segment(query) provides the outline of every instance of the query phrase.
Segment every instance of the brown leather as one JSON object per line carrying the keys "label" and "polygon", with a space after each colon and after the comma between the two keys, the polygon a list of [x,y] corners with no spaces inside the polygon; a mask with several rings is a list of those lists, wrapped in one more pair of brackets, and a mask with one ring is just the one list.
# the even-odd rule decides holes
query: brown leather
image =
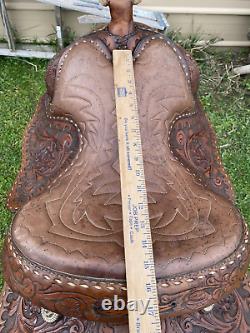
{"label": "brown leather", "polygon": [[[53,333],[57,332],[70,333],[74,332],[81,333],[129,333],[128,325],[115,325],[111,323],[100,323],[72,318],[59,317],[57,321],[53,323],[47,323],[43,320],[40,309],[30,303],[19,295],[11,291],[9,287],[5,285],[3,295],[0,301],[3,305],[0,311],[0,331],[3,333],[28,333],[32,332],[43,333]],[[241,285],[241,288],[236,290],[218,303],[213,308],[209,313],[204,310],[180,317],[162,319],[161,324],[162,329],[160,333],[188,333],[192,332],[199,333],[229,333],[246,333],[250,331],[250,280],[246,279]]]}
{"label": "brown leather", "polygon": [[[66,113],[76,123],[82,134],[81,152],[74,161],[74,165],[64,173],[49,191],[30,201],[18,214],[13,227],[14,241],[26,256],[32,260],[45,264],[49,262],[55,269],[75,274],[124,279],[125,271],[123,260],[124,255],[122,233],[122,220],[117,135],[115,125],[112,66],[94,47],[83,43],[72,49],[68,56],[56,85],[52,113],[60,117]],[[194,105],[182,70],[178,69],[179,63],[175,54],[163,41],[152,41],[135,64],[137,87],[140,108],[145,170],[150,207],[153,238],[155,242],[156,272],[159,277],[171,274],[186,273],[199,269],[204,265],[203,259],[204,253],[211,251],[209,242],[213,242],[212,254],[207,256],[206,266],[216,263],[235,250],[238,245],[242,232],[241,224],[235,222],[237,215],[230,203],[205,190],[193,181],[193,176],[185,172],[184,168],[174,160],[169,147],[164,140],[176,118],[186,109],[185,114],[193,112]],[[47,148],[51,141],[47,139],[46,151],[42,151],[44,160],[36,158],[38,165],[34,165],[42,174],[43,168],[39,165],[44,162],[44,168],[49,168],[47,153],[54,149],[53,153],[58,153],[57,145]],[[211,149],[200,140],[206,158],[205,162],[210,166],[210,156],[204,149]],[[53,176],[54,164],[60,165],[61,161],[56,154],[53,159],[52,167],[49,171]],[[193,114],[194,124],[200,124],[202,116]],[[205,119],[202,130],[205,134],[210,131]],[[150,76],[158,79],[144,87],[144,82],[150,82]],[[157,59],[161,59],[163,66],[155,66]],[[207,236],[208,245],[201,237]],[[103,259],[103,243],[105,243],[105,251]],[[187,264],[192,256],[192,265]],[[165,62],[169,62],[168,66],[163,67]],[[38,144],[43,145],[43,139]],[[32,150],[35,146],[32,140]],[[146,59],[151,63],[145,64]],[[223,221],[219,218],[224,215]],[[57,142],[57,138],[51,137]]]}
{"label": "brown leather", "polygon": [[[138,26],[127,36],[114,36],[106,29],[77,40],[50,63],[47,75],[47,92],[41,100],[36,114],[26,133],[22,168],[9,198],[9,207],[18,210],[11,229],[11,236],[6,244],[4,261],[6,278],[11,288],[38,305],[66,315],[94,320],[126,321],[126,314],[102,313],[98,307],[102,299],[117,294],[126,297],[124,251],[123,244],[121,198],[116,122],[112,63],[112,49],[117,48],[129,48],[133,50],[135,75],[140,117],[145,172],[161,311],[163,315],[174,315],[199,309],[217,301],[226,293],[231,292],[243,277],[248,264],[248,232],[238,212],[233,204],[233,190],[220,160],[214,134],[200,104],[197,94],[199,73],[196,64],[181,48],[162,35]],[[197,298],[197,287],[200,294]]]}

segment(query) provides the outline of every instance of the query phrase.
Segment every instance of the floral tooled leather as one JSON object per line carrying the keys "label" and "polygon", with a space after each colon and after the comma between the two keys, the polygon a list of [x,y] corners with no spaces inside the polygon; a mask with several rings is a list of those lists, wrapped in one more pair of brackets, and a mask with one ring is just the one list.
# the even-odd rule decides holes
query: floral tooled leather
{"label": "floral tooled leather", "polygon": [[[67,317],[59,317],[57,321],[51,324],[45,322],[41,314],[41,309],[33,305],[19,295],[11,291],[6,285],[1,299],[2,307],[0,310],[0,329],[2,333],[27,333],[31,332],[44,333],[71,333],[75,332],[82,333],[128,333],[129,329],[127,325],[121,325],[117,326],[110,323],[99,323]],[[249,321],[250,313],[250,282],[246,279],[239,289],[226,297],[213,307],[210,312],[201,311],[175,318],[168,318],[161,321],[162,333],[188,333],[192,332],[201,333],[212,333],[216,332],[225,333],[247,333],[250,329],[250,325]]]}
{"label": "floral tooled leather", "polygon": [[[39,195],[31,197],[19,211],[13,222],[9,244],[5,249],[5,275],[10,287],[35,304],[63,314],[99,321],[116,321],[121,323],[124,318],[123,314],[103,313],[100,309],[101,298],[118,292],[126,298],[122,211],[112,60],[112,45],[127,43],[133,48],[135,77],[141,126],[142,144],[157,279],[159,286],[161,311],[164,316],[173,316],[202,308],[220,299],[223,295],[232,291],[243,277],[248,263],[248,235],[242,219],[230,200],[222,192],[211,190],[211,185],[204,176],[213,166],[211,179],[222,170],[217,164],[215,142],[208,122],[196,103],[198,82],[197,67],[180,48],[163,35],[138,27],[135,35],[108,43],[114,37],[105,30],[81,38],[68,47],[50,68],[48,77],[52,77],[50,86],[50,116],[43,119],[47,126],[41,131],[42,150],[36,149],[36,169],[54,179]],[[70,125],[74,140],[70,139],[66,130],[56,132],[56,142],[47,139],[48,127],[64,123],[65,119]],[[69,158],[61,153],[62,142],[76,142],[69,151],[76,153]],[[54,176],[50,172],[56,165],[61,166],[60,173]],[[181,154],[183,161],[177,155],[177,151]],[[54,163],[55,159],[65,162]]]}
{"label": "floral tooled leather", "polygon": [[214,132],[211,127],[206,116],[201,110],[200,103],[197,101],[194,112],[192,112],[188,115],[184,114],[175,119],[170,132],[170,146],[174,155],[182,164],[192,172],[197,180],[200,180],[201,184],[212,191],[230,200],[233,200],[234,196],[230,181],[222,165],[218,150],[216,146],[216,140]]}
{"label": "floral tooled leather", "polygon": [[22,207],[33,198],[38,196],[49,188],[56,179],[72,162],[77,154],[80,143],[80,137],[78,129],[74,123],[69,119],[65,117],[57,117],[50,115],[50,97],[45,94],[41,99],[35,116],[26,131],[26,135],[23,145],[23,157],[22,168],[18,176],[8,199],[8,207],[12,210],[16,210]]}

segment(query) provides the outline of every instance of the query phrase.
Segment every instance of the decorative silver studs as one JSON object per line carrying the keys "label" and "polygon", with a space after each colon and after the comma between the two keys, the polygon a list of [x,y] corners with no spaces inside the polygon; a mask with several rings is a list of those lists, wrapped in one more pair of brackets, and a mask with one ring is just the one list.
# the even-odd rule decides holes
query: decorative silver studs
{"label": "decorative silver studs", "polygon": [[189,282],[193,282],[195,280],[192,278],[190,278],[185,281]]}
{"label": "decorative silver studs", "polygon": [[55,279],[55,282],[58,284],[62,284],[62,281],[58,279]]}
{"label": "decorative silver studs", "polygon": [[222,266],[220,269],[221,271],[222,269],[222,271],[226,269],[226,266]]}
{"label": "decorative silver studs", "polygon": [[99,286],[95,286],[94,288],[98,290],[101,290],[103,288]]}
{"label": "decorative silver studs", "polygon": [[212,311],[214,309],[215,305],[213,304],[209,306],[204,309],[204,311],[208,313]]}
{"label": "decorative silver studs", "polygon": [[174,282],[175,285],[177,286],[183,284],[179,281]]}
{"label": "decorative silver studs", "polygon": [[113,287],[108,287],[106,288],[112,291],[116,289]]}
{"label": "decorative silver studs", "polygon": [[89,286],[87,285],[81,285],[79,286],[85,289],[89,289]]}

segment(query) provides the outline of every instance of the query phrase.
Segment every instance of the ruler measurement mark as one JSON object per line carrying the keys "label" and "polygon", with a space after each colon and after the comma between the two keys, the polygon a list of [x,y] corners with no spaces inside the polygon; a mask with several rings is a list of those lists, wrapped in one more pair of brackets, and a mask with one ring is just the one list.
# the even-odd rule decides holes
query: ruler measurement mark
{"label": "ruler measurement mark", "polygon": [[149,304],[146,313],[143,314],[138,311],[129,311],[129,323],[130,333],[161,333],[161,328],[158,303],[157,283],[156,282],[153,250],[146,189],[142,147],[140,129],[140,124],[135,84],[132,52],[115,50],[113,53],[114,75],[116,103],[120,166],[122,198],[123,206],[124,239],[125,251],[128,301],[142,301],[146,304]]}

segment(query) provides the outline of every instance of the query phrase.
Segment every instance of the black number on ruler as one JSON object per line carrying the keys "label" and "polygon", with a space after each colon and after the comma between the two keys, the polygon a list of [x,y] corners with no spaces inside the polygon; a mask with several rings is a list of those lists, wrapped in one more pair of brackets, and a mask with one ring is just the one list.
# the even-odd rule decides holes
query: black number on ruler
{"label": "black number on ruler", "polygon": [[127,95],[127,91],[126,87],[118,87],[117,90],[118,97],[126,97]]}
{"label": "black number on ruler", "polygon": [[146,287],[147,292],[151,293],[152,291],[152,286],[149,282],[148,284],[147,282]]}

